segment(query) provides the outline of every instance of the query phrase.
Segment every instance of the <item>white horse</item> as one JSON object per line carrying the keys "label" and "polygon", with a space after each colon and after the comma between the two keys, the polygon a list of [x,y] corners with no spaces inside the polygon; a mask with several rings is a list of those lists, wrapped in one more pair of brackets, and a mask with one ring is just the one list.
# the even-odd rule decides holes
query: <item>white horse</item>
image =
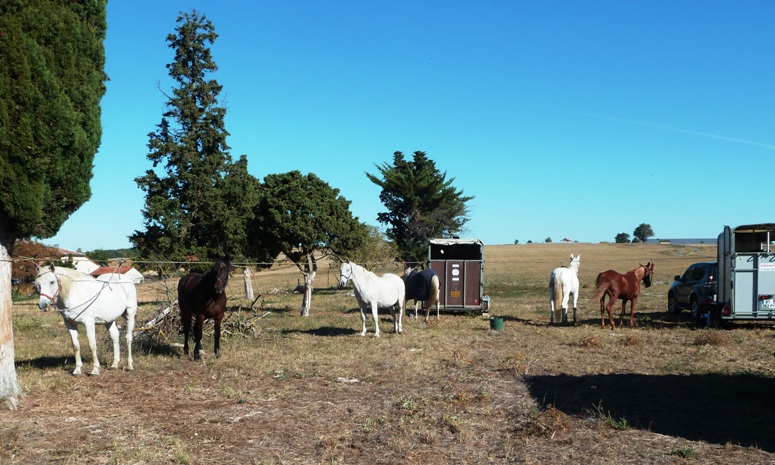
{"label": "white horse", "polygon": [[100,364],[97,355],[95,331],[95,323],[105,324],[112,340],[114,356],[111,368],[117,368],[120,360],[119,333],[115,320],[123,314],[126,320],[127,368],[133,371],[133,363],[131,347],[137,307],[137,295],[135,285],[122,274],[103,275],[98,278],[67,268],[51,266],[47,268],[39,268],[35,281],[35,287],[40,296],[38,306],[45,311],[50,306],[56,307],[63,317],[65,325],[70,334],[75,357],[76,366],[73,375],[81,374],[82,364],[77,326],[81,322],[85,327],[93,362],[92,375],[99,375]]}
{"label": "white horse", "polygon": [[[360,266],[345,260],[340,267],[340,273],[339,288],[347,285],[348,281],[352,280],[355,288],[355,296],[361,311],[362,323],[361,337],[366,335],[366,309],[370,307],[375,326],[375,336],[379,337],[380,333],[378,315],[378,308],[390,308],[393,319],[395,333],[402,333],[402,320],[405,291],[404,282],[400,277],[391,273],[387,273],[380,277]],[[399,307],[396,319],[395,305]]]}
{"label": "white horse", "polygon": [[553,270],[550,277],[549,286],[550,301],[551,313],[550,322],[554,324],[555,320],[560,321],[560,315],[555,315],[557,311],[556,304],[561,302],[561,320],[564,324],[568,322],[568,306],[570,294],[573,294],[573,320],[575,324],[577,320],[577,305],[579,286],[578,274],[580,263],[580,255],[575,257],[571,253],[569,267],[559,267]]}

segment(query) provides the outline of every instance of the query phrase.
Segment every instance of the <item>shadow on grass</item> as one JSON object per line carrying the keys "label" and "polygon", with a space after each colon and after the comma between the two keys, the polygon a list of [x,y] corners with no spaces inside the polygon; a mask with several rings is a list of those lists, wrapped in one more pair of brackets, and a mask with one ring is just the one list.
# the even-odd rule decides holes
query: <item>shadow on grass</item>
{"label": "shadow on grass", "polygon": [[306,330],[284,330],[283,334],[306,334],[316,336],[328,337],[349,336],[354,334],[358,334],[358,331],[350,328],[332,327],[322,327]]}
{"label": "shadow on grass", "polygon": [[44,356],[27,360],[16,360],[16,366],[20,368],[27,368],[27,367],[41,370],[45,370],[55,368],[60,368],[64,370],[71,370],[75,367],[74,357],[52,357]]}
{"label": "shadow on grass", "polygon": [[702,375],[690,376],[668,375],[654,376],[638,374],[613,374],[581,376],[535,376],[526,378],[532,396],[544,407],[550,405],[570,415],[586,417],[597,415],[598,409],[618,422],[624,421],[631,427],[671,436],[723,445],[728,443],[775,452],[775,404],[769,401],[770,394],[775,391],[775,380],[751,375]]}

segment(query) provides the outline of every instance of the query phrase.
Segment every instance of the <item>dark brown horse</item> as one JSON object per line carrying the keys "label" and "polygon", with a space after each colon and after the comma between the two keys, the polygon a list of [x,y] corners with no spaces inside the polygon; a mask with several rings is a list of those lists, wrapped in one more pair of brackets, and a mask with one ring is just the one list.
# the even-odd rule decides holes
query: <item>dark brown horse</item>
{"label": "dark brown horse", "polygon": [[[597,277],[593,300],[599,300],[600,304],[602,329],[606,327],[604,311],[607,310],[612,329],[615,329],[615,323],[612,314],[612,308],[617,300],[622,299],[622,308],[619,327],[622,327],[627,301],[631,301],[630,328],[634,327],[634,312],[640,292],[642,280],[646,288],[651,286],[654,264],[652,260],[648,265],[639,264],[638,268],[623,274],[610,270],[600,273]],[[609,296],[609,303],[605,305],[605,297]]]}
{"label": "dark brown horse", "polygon": [[206,274],[190,273],[181,278],[178,284],[178,300],[184,335],[184,352],[186,356],[190,353],[188,343],[192,317],[195,318],[194,329],[195,346],[194,351],[194,359],[199,360],[200,356],[202,333],[204,322],[208,319],[214,319],[214,352],[216,357],[220,357],[220,330],[225,311],[227,298],[225,291],[228,281],[231,264],[227,259],[218,259]]}

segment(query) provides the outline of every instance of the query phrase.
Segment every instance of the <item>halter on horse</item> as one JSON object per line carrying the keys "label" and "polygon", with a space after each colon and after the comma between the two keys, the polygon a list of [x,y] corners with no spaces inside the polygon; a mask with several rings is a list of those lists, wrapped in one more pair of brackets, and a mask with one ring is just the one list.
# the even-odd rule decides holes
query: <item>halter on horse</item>
{"label": "halter on horse", "polygon": [[[654,269],[653,259],[648,265],[639,264],[639,267],[624,274],[619,273],[613,270],[608,270],[599,274],[597,278],[593,301],[599,300],[600,304],[602,329],[605,329],[605,320],[604,311],[607,310],[612,329],[616,329],[612,313],[613,306],[618,299],[622,299],[622,308],[619,327],[622,327],[627,301],[631,301],[630,328],[634,327],[634,312],[641,288],[640,284],[642,280],[646,288],[651,286]],[[605,296],[609,296],[609,303],[605,305]]]}

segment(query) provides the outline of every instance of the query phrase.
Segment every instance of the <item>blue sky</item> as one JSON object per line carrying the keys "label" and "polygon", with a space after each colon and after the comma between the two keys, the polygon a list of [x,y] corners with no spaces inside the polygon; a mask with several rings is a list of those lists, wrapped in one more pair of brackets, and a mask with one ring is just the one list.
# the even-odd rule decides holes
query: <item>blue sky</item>
{"label": "blue sky", "polygon": [[219,36],[211,48],[219,70],[212,76],[224,87],[221,101],[228,109],[226,124],[233,158],[247,154],[250,172],[257,177],[294,170],[315,173],[351,201],[352,212],[365,222],[378,226],[379,189],[364,176],[392,158],[393,151],[425,151],[465,195],[473,195],[465,237],[479,238],[486,244],[569,239],[584,242],[612,241],[619,232],[631,233],[641,222],[651,224],[657,238],[708,238],[717,236],[723,226],[772,221],[775,144],[775,62],[773,58],[775,2],[767,1],[458,1],[115,1],[108,2],[107,92],[102,101],[103,139],[95,161],[92,196],[46,244],[83,251],[129,247],[128,235],[142,227],[143,194],[133,180],[151,166],[146,157],[148,136],[160,121],[172,85],[165,66],[174,58],[165,37],[174,32],[178,12],[196,10],[212,21]]}

